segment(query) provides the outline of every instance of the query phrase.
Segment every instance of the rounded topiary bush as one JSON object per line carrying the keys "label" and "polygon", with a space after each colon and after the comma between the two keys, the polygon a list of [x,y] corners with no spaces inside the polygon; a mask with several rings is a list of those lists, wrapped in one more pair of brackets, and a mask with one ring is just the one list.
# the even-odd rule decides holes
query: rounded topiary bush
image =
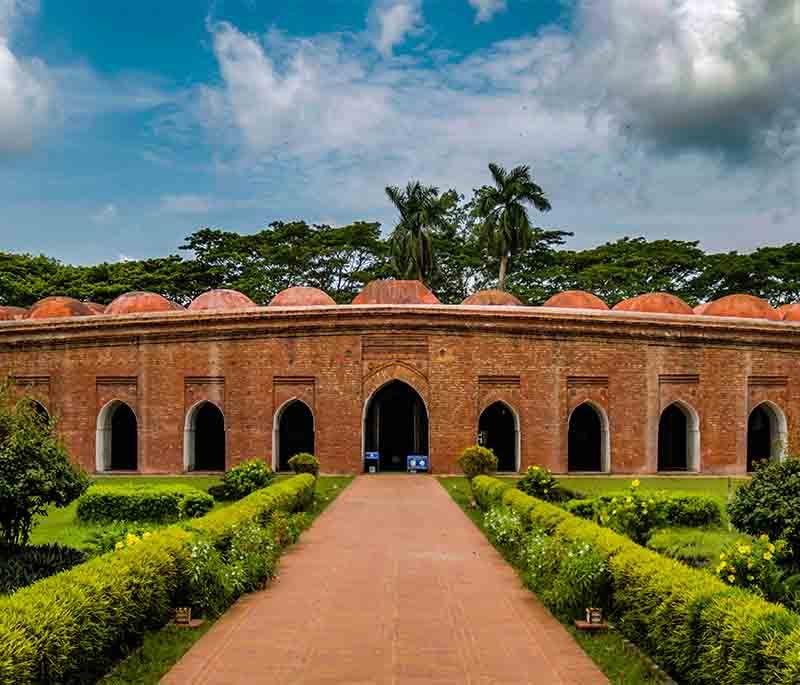
{"label": "rounded topiary bush", "polygon": [[296,474],[306,473],[310,473],[315,476],[319,475],[320,465],[318,459],[310,453],[299,453],[289,459],[288,464]]}
{"label": "rounded topiary bush", "polygon": [[260,459],[251,459],[240,464],[228,471],[223,477],[222,483],[211,487],[208,491],[216,500],[238,500],[249,494],[270,484],[274,477],[274,473],[266,462]]}
{"label": "rounded topiary bush", "polygon": [[485,475],[493,473],[497,470],[497,466],[498,462],[497,458],[492,450],[478,445],[468,447],[464,450],[458,460],[458,463],[464,474],[470,480],[479,475]]}

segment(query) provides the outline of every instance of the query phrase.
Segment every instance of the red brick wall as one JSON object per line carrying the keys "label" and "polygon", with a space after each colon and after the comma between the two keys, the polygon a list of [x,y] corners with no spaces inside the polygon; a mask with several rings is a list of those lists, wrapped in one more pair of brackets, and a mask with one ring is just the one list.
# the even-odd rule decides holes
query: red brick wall
{"label": "red brick wall", "polygon": [[182,471],[185,413],[200,400],[214,401],[225,414],[228,466],[255,456],[272,459],[274,413],[290,399],[302,399],[314,412],[316,451],[325,472],[359,472],[361,465],[364,402],[386,382],[399,378],[417,389],[429,410],[431,463],[435,472],[454,472],[459,451],[475,442],[479,413],[497,399],[507,403],[519,417],[522,467],[539,463],[559,472],[567,469],[567,429],[570,412],[584,400],[603,408],[609,420],[612,472],[648,473],[656,469],[659,413],[674,400],[693,406],[700,420],[700,470],[711,473],[741,473],[746,467],[746,422],[750,409],[769,400],[785,412],[792,443],[800,420],[800,390],[794,382],[800,368],[800,325],[759,321],[514,307],[399,306],[341,307],[255,309],[218,313],[176,312],[142,315],[0,323],[0,373],[15,376],[19,392],[28,392],[59,417],[59,428],[73,457],[89,470],[95,469],[95,434],[99,410],[114,398],[128,403],[139,419],[139,467],[143,474]]}

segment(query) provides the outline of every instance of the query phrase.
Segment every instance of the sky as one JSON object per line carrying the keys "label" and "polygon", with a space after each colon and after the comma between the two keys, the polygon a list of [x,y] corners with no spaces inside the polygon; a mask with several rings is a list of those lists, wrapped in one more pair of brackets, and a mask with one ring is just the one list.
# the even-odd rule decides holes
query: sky
{"label": "sky", "polygon": [[342,225],[357,220],[380,221],[388,232],[396,220],[383,188],[415,180],[468,194],[489,180],[487,164],[526,165],[552,201],[553,211],[532,217],[540,226],[574,231],[570,246],[581,248],[624,236],[697,240],[708,250],[744,250],[796,241],[800,220],[800,0],[290,0],[184,0],[180,1],[0,0],[0,250],[47,254],[75,264],[173,254],[189,233],[206,226],[251,233],[278,219]]}

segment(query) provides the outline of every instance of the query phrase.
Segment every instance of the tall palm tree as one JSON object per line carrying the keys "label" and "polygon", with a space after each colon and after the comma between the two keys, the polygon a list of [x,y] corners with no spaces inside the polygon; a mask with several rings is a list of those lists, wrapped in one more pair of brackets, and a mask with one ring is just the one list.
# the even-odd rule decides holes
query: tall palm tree
{"label": "tall palm tree", "polygon": [[527,211],[527,205],[532,205],[540,211],[549,211],[551,206],[542,188],[531,179],[529,166],[517,166],[508,173],[503,167],[491,162],[489,167],[495,186],[484,186],[477,191],[476,213],[483,219],[481,232],[491,254],[499,258],[500,262],[498,289],[505,290],[505,284],[510,258],[520,251],[528,248],[532,235],[532,230]]}
{"label": "tall palm tree", "polygon": [[400,276],[411,277],[424,281],[432,272],[435,265],[431,230],[446,225],[446,216],[453,202],[452,193],[446,193],[440,196],[437,188],[433,186],[424,186],[418,181],[410,181],[404,190],[394,186],[386,187],[386,194],[401,216],[390,238],[391,253],[395,269]]}

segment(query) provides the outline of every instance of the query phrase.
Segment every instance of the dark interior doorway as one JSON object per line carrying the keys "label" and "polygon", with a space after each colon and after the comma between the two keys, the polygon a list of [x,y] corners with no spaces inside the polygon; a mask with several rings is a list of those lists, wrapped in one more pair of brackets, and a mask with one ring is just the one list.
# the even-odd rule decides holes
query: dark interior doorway
{"label": "dark interior doorway", "polygon": [[138,439],[137,420],[133,410],[126,404],[121,402],[112,408],[110,420],[111,426],[111,450],[109,464],[110,470],[120,470],[135,471],[138,467]]}
{"label": "dark interior doorway", "polygon": [[380,471],[405,471],[407,467],[407,455],[428,455],[428,418],[427,411],[420,395],[408,384],[397,380],[389,383],[376,392],[369,402],[365,419],[364,431],[366,452],[379,452]]}
{"label": "dark interior doorway", "polygon": [[195,410],[194,423],[194,470],[209,471],[225,471],[226,462],[225,425],[223,412],[212,402],[204,402]]}
{"label": "dark interior doorway", "polygon": [[308,406],[303,401],[295,400],[285,406],[281,413],[278,432],[278,455],[277,470],[282,471],[290,470],[288,462],[290,458],[301,452],[314,454],[315,447],[313,414]]}
{"label": "dark interior doorway", "polygon": [[568,439],[568,471],[599,472],[603,471],[603,435],[601,415],[591,404],[583,403],[573,410],[569,420]]}
{"label": "dark interior doorway", "polygon": [[688,471],[688,430],[689,426],[687,414],[677,405],[673,403],[664,410],[660,418],[658,440],[658,471]]}
{"label": "dark interior doorway", "polygon": [[772,417],[768,409],[764,405],[760,405],[751,412],[748,420],[747,439],[747,471],[753,471],[756,462],[770,459],[773,453],[773,446],[775,439],[772,429]]}
{"label": "dark interior doorway", "polygon": [[511,409],[504,403],[498,401],[487,407],[481,414],[479,421],[479,444],[492,450],[498,460],[497,470],[501,472],[517,472],[517,431],[515,418]]}

